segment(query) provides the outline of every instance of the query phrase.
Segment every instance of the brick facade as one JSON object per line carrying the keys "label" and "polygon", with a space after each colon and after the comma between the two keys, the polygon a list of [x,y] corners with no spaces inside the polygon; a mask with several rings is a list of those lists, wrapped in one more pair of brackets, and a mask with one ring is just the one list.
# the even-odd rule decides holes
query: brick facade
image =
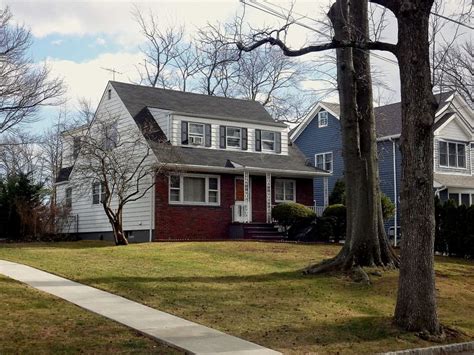
{"label": "brick facade", "polygon": [[[168,177],[157,177],[157,182],[155,188],[155,240],[209,240],[228,239],[229,226],[232,222],[231,207],[235,202],[234,187],[236,175],[222,174],[220,178],[220,194],[221,202],[220,206],[169,205]],[[265,176],[251,176],[252,196],[252,222],[266,222],[266,214]],[[296,194],[297,202],[309,206],[313,206],[313,179],[295,179],[296,183]],[[272,179],[272,205],[274,202],[274,179]]]}

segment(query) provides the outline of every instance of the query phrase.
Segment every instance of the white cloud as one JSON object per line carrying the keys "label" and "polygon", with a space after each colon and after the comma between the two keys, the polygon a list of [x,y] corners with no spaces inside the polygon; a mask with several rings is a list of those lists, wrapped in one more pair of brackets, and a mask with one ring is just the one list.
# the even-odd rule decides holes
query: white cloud
{"label": "white cloud", "polygon": [[54,46],[59,46],[65,41],[61,39],[57,39],[59,40],[55,40],[51,41],[51,44]]}
{"label": "white cloud", "polygon": [[67,88],[67,98],[73,101],[83,97],[91,100],[97,104],[108,81],[113,79],[112,73],[103,69],[104,68],[114,69],[122,74],[116,74],[115,80],[128,82],[136,79],[137,75],[134,65],[141,61],[141,55],[128,53],[107,53],[99,55],[97,58],[80,63],[68,60],[50,59],[47,62],[52,71],[52,75],[56,76],[63,77]]}
{"label": "white cloud", "polygon": [[106,45],[106,40],[100,37],[98,37],[95,42],[97,45],[102,46]]}

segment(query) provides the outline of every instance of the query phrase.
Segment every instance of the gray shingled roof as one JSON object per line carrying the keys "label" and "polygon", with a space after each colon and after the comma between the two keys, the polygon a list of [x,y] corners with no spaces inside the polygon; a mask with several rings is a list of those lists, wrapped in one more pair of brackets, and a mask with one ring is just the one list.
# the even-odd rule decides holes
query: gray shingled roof
{"label": "gray shingled roof", "polygon": [[[400,134],[402,129],[401,116],[401,103],[397,102],[392,104],[381,106],[374,108],[375,118],[376,116],[376,122],[377,136],[382,137],[396,135]],[[444,102],[453,94],[452,90],[451,92],[441,93],[435,95],[435,99],[439,102],[439,110],[444,106]]]}
{"label": "gray shingled roof", "polygon": [[440,184],[447,187],[455,187],[470,188],[474,188],[474,179],[472,176],[468,176],[447,174],[443,174],[435,173],[434,176],[434,180]]}
{"label": "gray shingled roof", "polygon": [[112,81],[111,83],[133,118],[146,107],[153,107],[185,114],[189,114],[199,116],[205,116],[211,118],[221,118],[244,122],[251,122],[255,123],[286,127],[284,124],[275,122],[270,115],[260,103],[256,101],[236,99],[163,89]]}
{"label": "gray shingled roof", "polygon": [[[401,134],[401,102],[391,104],[375,107],[374,110],[376,121],[377,137],[383,137]],[[441,109],[446,101],[454,92],[451,91],[435,95],[435,98],[440,104],[439,108]],[[323,104],[339,116],[340,114],[340,105],[335,103],[321,102]],[[445,120],[447,118],[443,116]]]}
{"label": "gray shingled roof", "polygon": [[71,173],[73,166],[71,166],[69,167],[61,168],[56,179],[56,183],[67,181],[69,180],[69,177]]}
{"label": "gray shingled roof", "polygon": [[313,166],[306,160],[304,155],[294,146],[289,146],[289,155],[267,154],[261,154],[242,151],[224,150],[173,146],[167,145],[163,144],[150,144],[160,163],[167,164],[181,164],[188,165],[207,166],[221,168],[229,168],[229,172],[233,168],[241,166],[266,169],[285,170],[305,173],[326,172]]}
{"label": "gray shingled roof", "polygon": [[339,116],[340,114],[340,105],[336,103],[326,102],[325,103],[324,101],[320,103],[322,104],[337,115]]}

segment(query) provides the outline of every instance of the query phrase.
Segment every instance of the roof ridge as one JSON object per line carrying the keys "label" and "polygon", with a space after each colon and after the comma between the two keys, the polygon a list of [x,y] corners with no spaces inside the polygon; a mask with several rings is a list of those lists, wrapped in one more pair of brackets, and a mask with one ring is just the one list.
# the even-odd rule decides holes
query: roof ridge
{"label": "roof ridge", "polygon": [[160,91],[171,92],[176,93],[182,95],[189,95],[213,98],[224,100],[243,101],[243,102],[254,103],[261,105],[261,103],[255,100],[236,98],[222,96],[203,94],[205,93],[197,93],[193,92],[185,91],[170,89],[161,88],[149,86],[123,82],[111,80],[110,82],[113,86],[115,84],[133,86],[148,89],[152,89]]}

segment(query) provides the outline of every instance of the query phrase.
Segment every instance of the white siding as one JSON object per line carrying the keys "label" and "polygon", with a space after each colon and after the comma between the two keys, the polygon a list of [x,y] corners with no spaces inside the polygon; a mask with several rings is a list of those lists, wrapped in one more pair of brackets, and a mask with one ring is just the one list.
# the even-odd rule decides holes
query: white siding
{"label": "white siding", "polygon": [[[219,126],[232,126],[236,127],[247,128],[248,136],[248,150],[245,152],[254,152],[257,154],[275,154],[277,153],[257,152],[255,150],[255,130],[258,129],[272,131],[281,133],[281,155],[288,155],[288,127],[282,127],[258,124],[230,121],[192,117],[188,117],[180,115],[173,115],[171,134],[171,141],[173,145],[181,145],[181,121],[195,122],[211,124],[211,147],[207,149],[221,149],[219,146]],[[207,148],[196,148],[199,149],[205,149]]]}
{"label": "white siding", "polygon": [[149,108],[150,113],[151,113],[160,127],[161,129],[168,139],[170,139],[170,135],[169,128],[171,119],[170,115],[170,111],[154,108]]}
{"label": "white siding", "polygon": [[[88,182],[78,182],[73,170],[70,178],[70,182],[69,186],[73,186],[72,197],[72,215],[78,215],[79,220],[78,227],[78,233],[95,232],[103,232],[112,230],[101,204],[92,204],[92,181]],[[105,118],[109,117],[118,122],[118,130],[119,134],[124,132],[136,134],[142,136],[136,124],[113,89],[109,84],[105,91],[107,94],[109,88],[113,91],[110,101],[105,94],[102,98],[96,114],[96,118]],[[152,215],[152,188],[139,200],[126,204],[123,213],[123,218],[124,230],[148,230],[153,227],[154,219]],[[147,181],[143,180],[140,184],[143,190],[149,185],[150,181],[147,177]],[[150,156],[148,163],[151,164],[154,162],[154,157]],[[137,155],[139,160],[142,156]],[[116,205],[113,201],[112,206]]]}
{"label": "white siding", "polygon": [[457,121],[456,116],[455,118],[451,120],[448,124],[438,131],[438,136],[443,138],[448,139],[460,141],[469,141],[471,138],[471,136],[467,134],[465,128],[461,127],[461,124]]}

